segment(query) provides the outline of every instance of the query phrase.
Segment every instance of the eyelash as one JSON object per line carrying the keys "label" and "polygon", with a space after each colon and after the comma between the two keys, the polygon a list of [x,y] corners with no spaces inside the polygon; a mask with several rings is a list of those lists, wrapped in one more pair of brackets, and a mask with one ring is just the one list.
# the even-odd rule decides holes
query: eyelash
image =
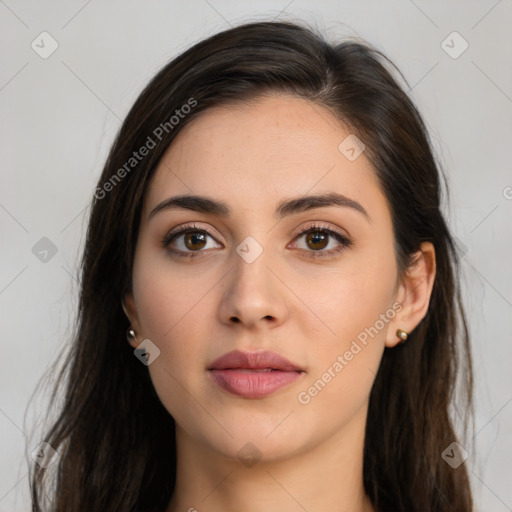
{"label": "eyelash", "polygon": [[[310,232],[326,234],[336,239],[341,244],[338,248],[327,251],[322,250],[316,251],[311,250],[306,252],[311,254],[307,256],[313,259],[319,258],[328,257],[341,252],[346,248],[350,247],[353,243],[350,239],[340,233],[320,224],[312,223],[306,227],[296,236],[294,240]],[[183,225],[179,230],[168,232],[161,242],[162,246],[177,256],[189,258],[201,257],[205,251],[186,251],[176,250],[168,248],[171,242],[179,236],[189,233],[203,233],[214,239],[216,238],[206,229],[199,228],[193,224]]]}

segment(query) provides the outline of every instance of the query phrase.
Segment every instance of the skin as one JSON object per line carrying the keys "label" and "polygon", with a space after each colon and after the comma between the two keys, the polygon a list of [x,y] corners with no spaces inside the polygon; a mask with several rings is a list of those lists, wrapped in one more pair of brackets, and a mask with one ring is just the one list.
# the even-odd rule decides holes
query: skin
{"label": "skin", "polygon": [[[362,474],[364,431],[370,391],[385,347],[398,345],[397,327],[411,333],[426,314],[435,275],[435,252],[430,242],[422,245],[415,264],[399,282],[390,212],[371,165],[364,153],[352,162],[337,147],[351,132],[326,109],[303,99],[277,94],[263,96],[250,103],[210,109],[184,128],[167,151],[153,177],[145,199],[134,264],[132,291],[124,297],[127,313],[137,337],[133,346],[148,338],[160,349],[160,355],[148,367],[154,387],[164,406],[175,419],[178,456],[177,487],[166,512],[188,511],[312,511],[368,512],[374,510],[363,489]],[[293,384],[267,397],[253,400],[229,394],[212,382],[206,369],[216,358],[235,349],[250,351],[272,350],[284,356],[306,372]],[[292,214],[278,221],[273,214],[279,202],[286,199],[335,191],[359,202],[371,219],[350,207],[329,206]],[[395,314],[362,349],[305,405],[297,397],[331,368],[339,355],[344,355],[358,335],[390,310]],[[153,208],[167,198],[182,194],[198,194],[227,202],[233,213],[228,217],[182,209],[164,210],[147,219]],[[191,253],[198,246],[203,253],[195,259],[176,256],[160,243],[169,231],[190,222],[213,233],[205,245],[185,244],[185,235],[176,238],[171,246]],[[312,259],[311,254],[341,247],[335,237],[317,245],[298,233],[313,221],[350,237],[352,245],[327,257]],[[235,250],[248,235],[256,239],[264,251],[249,264]],[[260,458],[252,467],[244,463],[237,454],[249,442]],[[401,310],[393,309],[393,303],[401,303]]]}

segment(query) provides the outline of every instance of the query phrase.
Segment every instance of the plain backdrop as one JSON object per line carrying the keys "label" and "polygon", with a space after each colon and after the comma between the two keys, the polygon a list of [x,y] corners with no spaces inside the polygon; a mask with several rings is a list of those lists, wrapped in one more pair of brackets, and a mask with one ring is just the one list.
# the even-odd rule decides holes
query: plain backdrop
{"label": "plain backdrop", "polygon": [[[445,211],[463,254],[464,294],[471,328],[476,378],[476,426],[465,447],[470,454],[467,460],[479,511],[507,512],[512,510],[511,467],[512,414],[511,338],[512,280],[511,268],[512,158],[512,4],[511,0],[453,1],[328,1],[282,0],[268,1],[190,0],[186,2],[142,1],[28,1],[0,0],[0,49],[1,167],[0,210],[1,242],[0,308],[0,512],[29,511],[27,459],[42,439],[31,436],[34,413],[26,413],[29,400],[49,365],[60,355],[72,332],[77,292],[77,267],[87,220],[89,202],[108,150],[124,116],[147,81],[171,58],[202,38],[242,22],[262,19],[305,20],[333,39],[352,36],[365,38],[387,54],[405,74],[412,96],[424,116],[451,189],[451,207]],[[34,410],[45,407],[44,392],[30,405]]]}

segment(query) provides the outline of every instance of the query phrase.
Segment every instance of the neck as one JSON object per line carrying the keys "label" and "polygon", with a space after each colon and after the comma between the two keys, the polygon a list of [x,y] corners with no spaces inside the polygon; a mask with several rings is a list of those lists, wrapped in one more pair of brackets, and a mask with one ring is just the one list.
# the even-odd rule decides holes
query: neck
{"label": "neck", "polygon": [[364,491],[362,474],[363,468],[364,426],[366,418],[366,407],[358,417],[354,418],[350,425],[307,450],[283,460],[267,460],[263,457],[252,466],[247,466],[237,459],[227,458],[211,450],[196,439],[191,438],[177,426],[176,433],[178,460],[175,492],[166,512],[215,512],[226,511],[265,512],[272,509],[286,512],[335,510],[339,512],[375,512]]}

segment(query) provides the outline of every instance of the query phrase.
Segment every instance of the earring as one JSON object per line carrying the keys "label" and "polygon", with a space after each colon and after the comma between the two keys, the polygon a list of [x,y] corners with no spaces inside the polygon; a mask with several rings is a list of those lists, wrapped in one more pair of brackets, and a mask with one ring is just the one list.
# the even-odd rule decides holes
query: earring
{"label": "earring", "polygon": [[136,334],[134,330],[130,327],[127,331],[126,337],[127,335],[127,340],[131,345],[133,342],[137,342]]}
{"label": "earring", "polygon": [[397,329],[396,334],[396,336],[402,340],[401,343],[403,343],[407,340],[408,336],[408,333],[405,331],[401,329]]}

